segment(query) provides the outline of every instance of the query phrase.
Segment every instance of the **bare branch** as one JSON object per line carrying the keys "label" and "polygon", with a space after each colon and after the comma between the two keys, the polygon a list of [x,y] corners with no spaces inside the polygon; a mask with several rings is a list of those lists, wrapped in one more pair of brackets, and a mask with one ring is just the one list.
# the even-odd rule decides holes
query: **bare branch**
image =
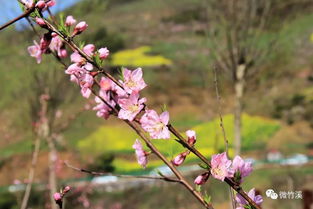
{"label": "bare branch", "polygon": [[140,179],[146,179],[157,180],[161,180],[169,182],[172,182],[181,183],[181,181],[177,179],[175,179],[168,177],[164,176],[160,177],[148,176],[140,175],[142,176],[136,176],[128,175],[116,174],[108,172],[101,172],[93,171],[81,168],[75,167],[71,165],[67,162],[64,162],[64,164],[68,167],[72,169],[80,172],[87,173],[94,176],[114,176],[122,178]]}
{"label": "bare branch", "polygon": [[25,11],[24,13],[17,17],[9,21],[1,26],[0,27],[0,31],[4,29],[14,23],[20,20],[21,19],[22,19],[29,16],[35,9],[35,7],[34,7],[32,8],[31,8]]}

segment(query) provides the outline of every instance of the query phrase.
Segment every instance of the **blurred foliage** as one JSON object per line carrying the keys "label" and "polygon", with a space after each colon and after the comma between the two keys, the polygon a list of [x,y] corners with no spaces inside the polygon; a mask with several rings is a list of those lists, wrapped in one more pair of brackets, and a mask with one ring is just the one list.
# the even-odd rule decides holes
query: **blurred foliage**
{"label": "blurred foliage", "polygon": [[16,204],[16,199],[15,195],[9,192],[1,192],[0,195],[0,208],[7,209],[15,209],[19,207]]}
{"label": "blurred foliage", "polygon": [[151,51],[151,47],[147,46],[143,46],[135,49],[129,49],[117,52],[112,56],[112,60],[111,64],[114,66],[130,66],[135,67],[139,66],[144,67],[151,66],[170,65],[172,64],[171,60],[170,60],[159,55],[152,55],[146,54]]}
{"label": "blurred foliage", "polygon": [[[242,146],[243,150],[247,150],[263,148],[266,144],[266,143],[275,132],[279,130],[280,126],[279,122],[277,121],[257,116],[250,116],[246,114],[242,114]],[[212,147],[219,151],[225,147],[224,142],[223,135],[219,126],[219,120],[218,118],[210,122],[206,123],[193,127],[195,128],[192,129],[196,131],[198,140],[196,146],[200,148],[207,147]],[[233,115],[225,115],[223,118],[224,126],[227,138],[229,142],[230,146],[232,146],[234,136],[233,125]]]}
{"label": "blurred foliage", "polygon": [[96,31],[92,33],[85,36],[85,40],[88,40],[88,42],[93,43],[96,47],[97,48],[107,47],[111,53],[113,53],[124,48],[125,46],[124,40],[123,40],[122,36],[118,33],[109,33],[105,27],[99,27]]}
{"label": "blurred foliage", "polygon": [[115,168],[112,164],[113,160],[114,160],[114,156],[113,154],[103,153],[98,156],[97,156],[93,162],[93,163],[88,165],[89,170],[95,171],[108,172],[112,172],[116,169]]}
{"label": "blurred foliage", "polygon": [[[123,126],[117,126],[107,125],[100,128],[89,136],[83,139],[78,142],[78,149],[84,153],[97,155],[97,153],[108,152],[114,153],[117,155],[134,155],[132,145],[137,137],[137,135],[131,130]],[[266,143],[275,132],[280,129],[280,124],[276,121],[261,117],[243,114],[243,149],[248,150],[252,150],[266,147]],[[197,136],[197,141],[196,146],[202,154],[208,157],[217,152],[224,152],[224,140],[219,125],[219,119],[217,118],[210,122],[199,124],[190,129],[196,130]],[[172,158],[185,149],[178,143],[174,140],[176,138],[172,138],[168,140],[153,140],[153,142],[158,149],[168,157]],[[140,167],[133,156],[133,161],[125,160],[121,157],[115,157],[113,164],[116,167],[117,171],[128,171],[140,169]],[[232,156],[234,152],[232,148],[233,136],[233,115],[224,115],[224,126],[230,145],[229,154]],[[193,155],[189,155],[186,162],[194,162],[197,158]],[[155,161],[155,165],[149,164],[149,168],[157,165],[161,165],[161,161]]]}
{"label": "blurred foliage", "polygon": [[279,119],[283,119],[285,121],[289,124],[292,124],[297,121],[306,120],[313,126],[313,110],[312,106],[313,102],[312,96],[313,88],[308,88],[304,89],[301,93],[296,93],[287,97],[284,95],[274,100],[274,106],[272,114],[272,116]]}

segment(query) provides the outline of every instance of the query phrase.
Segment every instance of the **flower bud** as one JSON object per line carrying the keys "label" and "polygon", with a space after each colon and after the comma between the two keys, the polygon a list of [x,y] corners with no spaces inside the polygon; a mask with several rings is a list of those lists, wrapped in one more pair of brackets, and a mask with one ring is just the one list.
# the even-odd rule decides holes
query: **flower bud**
{"label": "flower bud", "polygon": [[48,49],[51,42],[52,37],[50,32],[47,33],[46,32],[40,41],[40,48],[43,53],[47,52],[47,48]]}
{"label": "flower bud", "polygon": [[67,16],[65,23],[66,26],[70,26],[74,25],[77,21],[72,17],[74,16]]}
{"label": "flower bud", "polygon": [[185,161],[186,157],[190,152],[191,151],[186,151],[182,153],[177,156],[172,160],[172,164],[176,166],[179,166]]}
{"label": "flower bud", "polygon": [[86,30],[88,26],[86,22],[85,21],[81,21],[83,22],[80,22],[75,26],[72,36],[78,35],[79,34]]}
{"label": "flower bud", "polygon": [[55,0],[51,0],[46,3],[48,7],[51,7],[55,5],[56,3],[56,1]]}
{"label": "flower bud", "polygon": [[108,51],[107,47],[103,48],[101,48],[98,50],[100,59],[106,59],[109,55],[109,49]]}
{"label": "flower bud", "polygon": [[53,197],[56,202],[63,200],[62,199],[62,194],[60,193],[54,193]]}
{"label": "flower bud", "polygon": [[210,175],[210,174],[211,173],[207,172],[205,173],[204,173],[200,175],[197,177],[196,178],[194,181],[195,184],[199,185],[203,185],[208,179]]}
{"label": "flower bud", "polygon": [[83,51],[89,56],[92,56],[95,49],[95,46],[92,44],[87,44],[87,45],[83,47]]}
{"label": "flower bud", "polygon": [[35,17],[37,18],[35,20],[37,24],[41,27],[45,27],[46,25],[46,24],[42,18]]}
{"label": "flower bud", "polygon": [[63,192],[64,194],[70,191],[71,189],[71,187],[70,186],[66,186],[63,190]]}
{"label": "flower bud", "polygon": [[46,5],[45,1],[41,0],[37,2],[35,6],[39,9],[41,10],[45,8],[46,6]]}
{"label": "flower bud", "polygon": [[67,53],[66,49],[60,49],[59,53],[58,51],[58,56],[61,58],[66,58],[67,57]]}
{"label": "flower bud", "polygon": [[192,146],[196,143],[196,135],[195,131],[191,130],[187,130],[189,131],[186,131],[186,134],[188,138],[188,144]]}

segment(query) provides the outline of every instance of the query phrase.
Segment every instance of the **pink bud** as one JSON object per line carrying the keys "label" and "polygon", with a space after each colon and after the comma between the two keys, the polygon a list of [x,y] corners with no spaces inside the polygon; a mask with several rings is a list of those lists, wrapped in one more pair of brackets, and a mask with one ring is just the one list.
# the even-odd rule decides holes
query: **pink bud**
{"label": "pink bud", "polygon": [[179,166],[185,161],[186,157],[190,152],[191,151],[186,151],[182,153],[177,156],[172,160],[172,164],[176,166]]}
{"label": "pink bud", "polygon": [[42,27],[46,26],[46,24],[42,18],[35,17],[37,18],[35,19],[37,24]]}
{"label": "pink bud", "polygon": [[66,186],[63,190],[63,192],[64,194],[70,191],[71,189],[71,187],[70,186]]}
{"label": "pink bud", "polygon": [[52,31],[51,36],[54,37],[58,36],[58,34],[54,32],[53,33]]}
{"label": "pink bud", "polygon": [[87,45],[83,47],[83,51],[89,56],[92,56],[95,49],[95,46],[92,44],[87,44]]}
{"label": "pink bud", "polygon": [[204,184],[208,179],[210,175],[209,171],[208,173],[207,171],[206,173],[204,173],[200,175],[197,177],[196,178],[194,181],[195,184],[200,185]]}
{"label": "pink bud", "polygon": [[62,200],[62,196],[61,193],[54,193],[53,197],[56,202]]}
{"label": "pink bud", "polygon": [[85,21],[81,21],[83,22],[79,22],[75,27],[73,32],[73,36],[77,35],[81,33],[86,30],[86,29],[88,26]]}
{"label": "pink bud", "polygon": [[51,39],[52,39],[51,33],[47,32],[49,33],[43,34],[45,35],[41,38],[40,43],[40,48],[43,53],[45,53],[49,47],[50,43],[51,43]]}
{"label": "pink bud", "polygon": [[51,7],[55,5],[56,3],[56,1],[55,0],[51,0],[46,3],[48,7]]}
{"label": "pink bud", "polygon": [[70,26],[74,25],[77,21],[72,17],[74,16],[67,16],[65,23],[66,26]]}
{"label": "pink bud", "polygon": [[67,53],[66,49],[60,49],[59,53],[58,51],[58,56],[61,58],[66,58],[67,57]]}
{"label": "pink bud", "polygon": [[186,131],[186,134],[188,138],[188,145],[189,143],[192,147],[196,142],[196,135],[195,131],[191,130],[187,130],[189,131]]}
{"label": "pink bud", "polygon": [[109,55],[109,49],[108,51],[107,47],[103,48],[101,48],[98,50],[100,59],[106,59]]}
{"label": "pink bud", "polygon": [[46,5],[45,1],[41,0],[36,3],[36,7],[39,9],[43,9],[47,6]]}

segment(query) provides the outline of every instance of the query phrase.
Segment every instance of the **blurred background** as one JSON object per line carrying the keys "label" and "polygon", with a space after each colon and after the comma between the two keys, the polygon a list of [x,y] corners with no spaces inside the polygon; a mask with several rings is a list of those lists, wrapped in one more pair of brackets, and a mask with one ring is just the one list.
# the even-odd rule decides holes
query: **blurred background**
{"label": "blurred background", "polygon": [[[196,148],[209,158],[212,154],[224,151],[225,146],[219,120],[219,111],[222,115],[231,157],[240,151],[245,159],[253,163],[255,170],[242,186],[247,191],[254,187],[264,198],[263,208],[278,209],[309,209],[313,207],[313,164],[313,2],[309,0],[285,0],[265,1],[243,0],[238,1],[192,0],[101,0],[59,1],[52,11],[58,18],[61,12],[65,15],[72,15],[79,21],[85,20],[90,27],[76,40],[85,44],[94,43],[97,48],[108,47],[111,54],[105,66],[117,77],[122,66],[132,69],[142,66],[147,87],[143,92],[150,106],[160,111],[165,104],[170,113],[171,121],[182,133],[189,129],[195,130],[197,134]],[[107,121],[97,118],[92,108],[94,102],[82,99],[78,89],[64,73],[64,68],[50,56],[44,56],[41,64],[37,65],[35,60],[28,55],[27,49],[37,38],[25,20],[2,31],[0,37],[0,109],[0,209],[20,208],[31,166],[33,150],[38,150],[34,179],[34,185],[30,195],[29,208],[53,208],[49,201],[49,174],[54,173],[58,189],[65,185],[74,187],[67,197],[65,208],[122,209],[143,209],[154,208],[165,209],[202,208],[180,185],[158,181],[120,178],[113,176],[96,177],[76,171],[64,165],[64,161],[79,168],[131,175],[156,175],[160,170],[164,175],[172,174],[156,157],[149,157],[148,168],[142,169],[137,163],[132,146],[137,136],[131,129],[112,117]],[[211,178],[203,189],[208,192],[216,209],[230,208],[228,187]],[[22,13],[15,1],[1,0],[0,25]],[[190,155],[180,169],[191,182],[202,171],[195,156]],[[158,140],[154,143],[170,160],[184,149],[172,140]],[[42,132],[38,131],[38,125],[42,120],[43,108],[48,121]],[[271,188],[279,195],[277,200],[267,197],[264,192]],[[302,193],[298,197],[290,195],[284,196],[284,192]],[[216,76],[220,98],[220,105],[216,96]]]}

